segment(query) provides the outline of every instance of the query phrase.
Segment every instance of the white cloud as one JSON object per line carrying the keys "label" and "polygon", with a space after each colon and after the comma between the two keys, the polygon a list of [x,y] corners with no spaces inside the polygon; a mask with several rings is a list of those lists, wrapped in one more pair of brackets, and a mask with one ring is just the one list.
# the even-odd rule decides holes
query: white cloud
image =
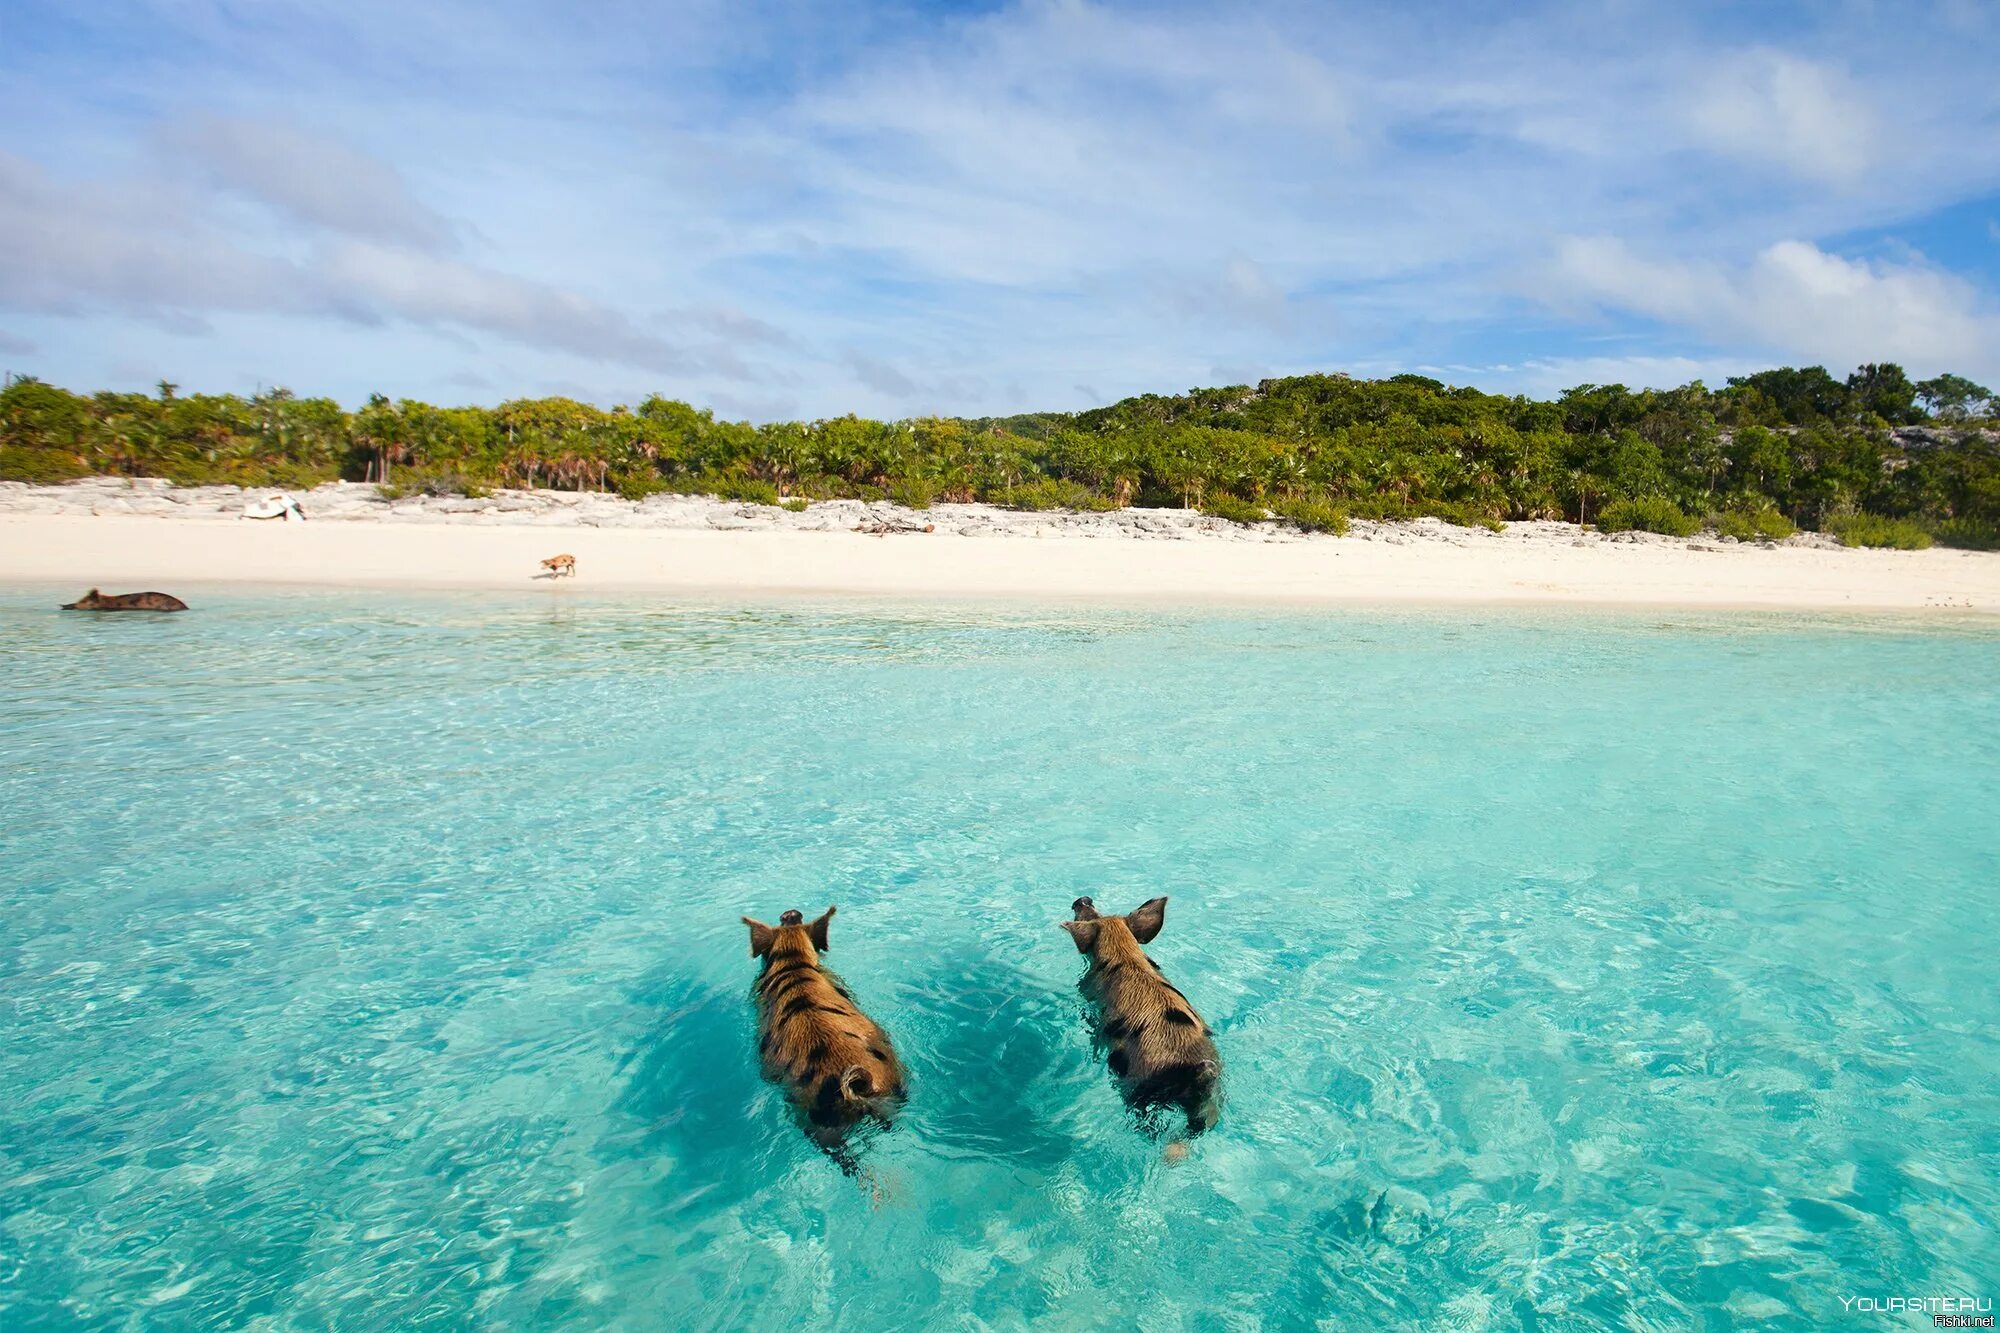
{"label": "white cloud", "polygon": [[415,199],[396,169],[335,139],[276,121],[203,115],[168,124],[157,135],[162,146],[182,169],[217,186],[246,195],[305,225],[368,240],[401,244],[430,252],[450,248],[455,237],[451,223]]}
{"label": "white cloud", "polygon": [[170,309],[183,311],[253,307],[298,310],[302,274],[287,258],[245,255],[198,222],[187,194],[169,182],[154,181],[111,184],[58,182],[36,164],[0,150],[0,306],[33,313],[80,313],[111,308],[151,315]]}
{"label": "white cloud", "polygon": [[60,182],[27,160],[0,151],[0,306],[37,313],[76,314],[110,311],[134,315],[183,331],[199,330],[205,312],[275,312],[379,324],[400,321],[427,328],[492,334],[516,343],[673,374],[701,369],[735,380],[755,377],[735,350],[737,341],[768,341],[772,332],[734,311],[681,314],[704,337],[678,344],[644,331],[623,311],[542,282],[414,249],[342,238],[315,243],[297,255],[268,253],[204,208],[202,198],[170,182],[142,178],[108,183]]}
{"label": "white cloud", "polygon": [[[1152,267],[1216,269],[1241,256],[1259,264],[1316,251],[1314,230],[1282,196],[1310,192],[1328,162],[1348,152],[1351,127],[1344,78],[1320,56],[1254,13],[1162,19],[1069,0],[1008,10],[967,25],[952,39],[885,49],[806,95],[770,122],[761,143],[817,186],[815,206],[799,223],[815,243],[888,255],[933,278],[1012,286],[1072,283],[1081,276]],[[1282,176],[1269,170],[1277,155],[1292,155],[1294,168]]]}
{"label": "white cloud", "polygon": [[[330,247],[316,273],[331,302],[354,301],[362,308],[423,324],[453,325],[497,334],[512,340],[670,373],[686,370],[696,359],[692,354],[638,330],[623,313],[548,285],[410,251],[357,242],[346,242]],[[717,368],[736,376],[744,372],[732,357],[715,357]]]}
{"label": "white cloud", "polygon": [[1984,376],[2000,368],[2000,317],[1967,281],[1921,262],[1888,263],[1842,258],[1801,240],[1783,240],[1764,249],[1746,265],[1730,266],[1713,261],[1648,259],[1635,254],[1621,241],[1603,238],[1571,238],[1560,244],[1551,276],[1558,296],[1574,297],[1681,326],[1721,342],[1746,343],[1790,360],[1820,362],[1836,368],[1887,358],[1926,372],[1948,369]]}
{"label": "white cloud", "polygon": [[[435,384],[500,338],[515,346],[516,380],[645,387],[750,411],[996,411],[1040,407],[1302,368],[1392,372],[1420,362],[1491,361],[1597,377],[1577,345],[1603,318],[1548,319],[1518,278],[1564,234],[1621,238],[1571,244],[1546,295],[1662,320],[1713,341],[1641,328],[1604,378],[1769,354],[1878,358],[1877,332],[1922,350],[1985,329],[1970,286],[1917,262],[1861,264],[1822,255],[1813,242],[1918,217],[2000,186],[2000,30],[1823,6],[1786,20],[1575,0],[1436,12],[1361,0],[1333,11],[1298,0],[1257,0],[1231,9],[1041,0],[935,13],[767,2],[611,3],[563,14],[524,0],[409,5],[322,0],[244,8],[227,0],[140,0],[115,10],[16,0],[99,37],[0,61],[0,120],[38,179],[1,165],[0,245],[0,314],[66,311],[104,333],[212,326],[184,344],[224,367],[342,393],[396,385],[354,366],[358,330],[406,354],[413,388]],[[33,328],[85,384],[96,366],[72,350],[108,340]],[[297,338],[228,343],[262,317],[296,325]],[[165,145],[171,171],[134,163]]]}
{"label": "white cloud", "polygon": [[1774,164],[1808,180],[1845,185],[1853,184],[1878,163],[1882,137],[1869,93],[1840,69],[1779,51],[1748,52],[1716,64],[1689,111],[1696,133],[1723,151],[1749,160]]}

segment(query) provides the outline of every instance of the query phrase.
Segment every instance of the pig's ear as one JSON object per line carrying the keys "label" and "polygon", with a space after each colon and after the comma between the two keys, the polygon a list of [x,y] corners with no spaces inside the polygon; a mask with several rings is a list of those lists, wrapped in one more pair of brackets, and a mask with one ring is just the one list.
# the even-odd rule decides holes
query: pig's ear
{"label": "pig's ear", "polygon": [[1095,920],[1077,921],[1073,920],[1059,923],[1073,938],[1079,953],[1089,954],[1095,947],[1099,933],[1099,923]]}
{"label": "pig's ear", "polygon": [[1127,923],[1135,938],[1142,945],[1151,942],[1159,933],[1164,923],[1164,915],[1167,898],[1163,896],[1148,901],[1127,915]]}
{"label": "pig's ear", "polygon": [[807,927],[809,936],[816,951],[822,953],[827,952],[829,948],[828,939],[828,924],[838,908],[830,905],[824,913]]}
{"label": "pig's ear", "polygon": [[746,916],[740,919],[750,928],[750,952],[753,957],[762,957],[768,954],[773,944],[776,932],[774,928],[766,924]]}

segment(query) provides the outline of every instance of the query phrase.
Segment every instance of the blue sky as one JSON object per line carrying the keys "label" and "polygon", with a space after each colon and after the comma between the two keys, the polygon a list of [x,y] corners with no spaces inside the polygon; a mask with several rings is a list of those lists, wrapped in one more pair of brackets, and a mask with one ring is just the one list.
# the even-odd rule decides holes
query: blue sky
{"label": "blue sky", "polygon": [[1116,5],[1069,0],[989,5],[383,3],[379,0],[97,0],[85,5],[0,0],[0,366],[81,388],[146,386],[161,378],[215,392],[279,384],[356,403],[372,391],[449,403],[558,392],[611,404],[658,391],[746,419],[1074,409],[1127,396],[1315,370],[1426,373],[1491,389],[1548,393],[1582,381],[1666,385],[1785,363],[1847,368],[1877,358],[2000,384],[2000,18],[1991,3]]}

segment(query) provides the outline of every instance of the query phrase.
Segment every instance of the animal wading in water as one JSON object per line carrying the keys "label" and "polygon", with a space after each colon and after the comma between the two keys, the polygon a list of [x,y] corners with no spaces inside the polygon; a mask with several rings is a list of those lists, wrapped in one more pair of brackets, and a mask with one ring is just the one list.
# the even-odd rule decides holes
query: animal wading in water
{"label": "animal wading in water", "polygon": [[80,600],[60,607],[65,610],[102,611],[141,611],[172,612],[187,611],[187,605],[176,597],[156,591],[105,595],[93,587]]}
{"label": "animal wading in water", "polygon": [[[1220,1112],[1220,1061],[1207,1026],[1184,995],[1167,980],[1141,947],[1156,938],[1164,923],[1166,897],[1153,898],[1125,916],[1101,916],[1088,896],[1073,902],[1074,920],[1061,923],[1091,963],[1079,986],[1096,1009],[1097,1036],[1108,1049],[1108,1063],[1128,1104],[1144,1117],[1163,1107],[1184,1114],[1186,1135],[1191,1137],[1213,1126]],[[1175,1140],[1166,1149],[1170,1161],[1186,1156],[1186,1143]]]}
{"label": "animal wading in water", "polygon": [[576,572],[576,558],[570,554],[560,554],[540,561],[541,566],[550,572],[551,576],[567,575],[573,577]]}
{"label": "animal wading in water", "polygon": [[905,1096],[905,1077],[887,1035],[858,1008],[844,984],[819,963],[828,946],[827,927],[836,909],[830,906],[822,916],[808,924],[796,909],[783,913],[776,928],[745,916],[752,955],[764,960],[764,968],[753,989],[759,1012],[759,1045],[765,1077],[782,1087],[804,1119],[808,1134],[851,1173],[855,1167],[845,1148],[848,1133],[865,1119],[886,1125]]}

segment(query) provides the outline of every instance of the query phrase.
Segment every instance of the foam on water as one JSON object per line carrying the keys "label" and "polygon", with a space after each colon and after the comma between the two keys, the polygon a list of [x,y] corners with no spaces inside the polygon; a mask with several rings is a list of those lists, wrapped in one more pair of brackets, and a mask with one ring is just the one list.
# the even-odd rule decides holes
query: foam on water
{"label": "foam on water", "polygon": [[[173,618],[58,616],[50,594],[0,597],[0,1324],[299,1327],[949,1325],[1716,1327],[1839,1319],[1843,1294],[2000,1295],[2000,1004],[1995,997],[2000,631],[1986,624],[1623,613],[1187,614],[794,603],[753,608],[572,598],[213,595]],[[755,1068],[744,914],[840,905],[829,958],[900,1044],[914,1087],[904,1119],[869,1150],[879,1202],[805,1142]],[[1214,1025],[1227,1072],[1224,1120],[1177,1168],[1131,1127],[1081,1020],[1077,955],[1055,924],[1079,892],[1111,911],[1172,895],[1154,956]]]}

